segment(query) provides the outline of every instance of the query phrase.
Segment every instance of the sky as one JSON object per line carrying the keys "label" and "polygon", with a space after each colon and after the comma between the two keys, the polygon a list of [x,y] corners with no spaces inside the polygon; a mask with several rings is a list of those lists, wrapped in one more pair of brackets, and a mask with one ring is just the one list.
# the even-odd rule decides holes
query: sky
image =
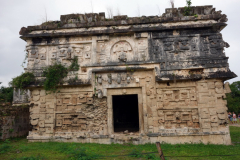
{"label": "sky", "polygon": [[[1,86],[8,86],[8,82],[25,71],[21,65],[25,57],[25,51],[26,42],[19,38],[20,37],[19,32],[22,26],[24,27],[41,24],[47,17],[47,20],[60,20],[60,15],[75,13],[88,13],[95,12],[93,13],[105,12],[107,15],[107,8],[112,8],[115,15],[119,14],[131,17],[142,15],[148,16],[155,15],[160,15],[165,12],[165,8],[170,8],[169,0],[0,0],[0,82],[2,82]],[[222,32],[224,41],[228,42],[231,46],[229,48],[225,48],[226,56],[229,57],[229,61],[230,69],[238,75],[240,76],[240,57],[238,53],[240,50],[240,16],[240,0],[192,0],[192,6],[213,5],[217,11],[221,10],[223,14],[226,14],[228,18],[227,27]],[[184,7],[186,4],[186,0],[175,0],[175,7]],[[232,79],[228,82],[240,81],[240,77]]]}

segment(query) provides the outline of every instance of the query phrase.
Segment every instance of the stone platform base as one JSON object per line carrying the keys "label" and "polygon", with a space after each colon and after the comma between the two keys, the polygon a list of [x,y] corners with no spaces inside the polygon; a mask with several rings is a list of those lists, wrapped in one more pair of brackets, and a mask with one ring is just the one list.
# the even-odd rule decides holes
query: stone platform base
{"label": "stone platform base", "polygon": [[28,136],[27,138],[29,142],[47,142],[51,141],[60,142],[69,142],[90,143],[95,143],[104,144],[119,143],[117,144],[131,143],[136,145],[141,144],[160,142],[161,143],[176,144],[193,143],[198,144],[196,143],[211,144],[216,144],[231,145],[231,140],[230,135],[229,133],[213,134],[205,133],[201,133],[197,135],[170,135],[162,136],[158,134],[151,134],[148,136],[127,136],[123,134],[119,135],[110,135],[112,136],[104,135],[96,135],[89,137],[79,137],[79,138],[67,136]]}

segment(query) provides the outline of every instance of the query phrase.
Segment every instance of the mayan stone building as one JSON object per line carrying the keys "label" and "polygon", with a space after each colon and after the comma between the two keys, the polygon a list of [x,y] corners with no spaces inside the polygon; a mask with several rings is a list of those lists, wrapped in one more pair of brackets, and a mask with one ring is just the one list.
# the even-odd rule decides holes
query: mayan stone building
{"label": "mayan stone building", "polygon": [[38,79],[44,79],[42,72],[44,68],[57,62],[69,66],[73,58],[77,57],[80,66],[79,70],[68,73],[63,86],[58,93],[47,94],[41,85],[36,83],[27,87],[31,92],[30,105],[30,118],[33,129],[26,138],[30,141],[47,141],[51,140],[69,142],[96,143],[118,143],[131,142],[135,144],[140,144],[159,141],[170,143],[198,143],[231,144],[227,115],[226,101],[224,100],[225,94],[230,92],[229,85],[223,81],[236,77],[234,73],[229,70],[228,59],[225,55],[224,47],[230,47],[222,38],[220,31],[226,27],[227,16],[211,6],[198,6],[191,8],[191,16],[183,16],[184,8],[170,8],[161,16],[155,16],[129,17],[125,15],[112,17],[114,19],[106,19],[105,13],[77,14],[61,15],[61,20],[48,22],[35,26],[23,27],[20,31],[21,38],[27,42],[26,49],[28,53],[28,61],[26,72],[33,72]]}

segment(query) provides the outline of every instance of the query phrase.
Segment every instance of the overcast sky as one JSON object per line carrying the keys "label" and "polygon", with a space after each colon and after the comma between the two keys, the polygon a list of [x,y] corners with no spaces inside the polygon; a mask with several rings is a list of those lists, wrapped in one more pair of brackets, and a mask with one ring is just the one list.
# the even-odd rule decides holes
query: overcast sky
{"label": "overcast sky", "polygon": [[[113,8],[116,15],[118,11],[123,15],[127,15],[130,17],[141,15],[146,15],[146,16],[163,14],[166,8],[170,8],[169,0],[91,0],[19,0],[0,0],[0,79],[1,85],[8,86],[8,82],[23,72],[23,68],[21,65],[25,56],[25,52],[24,52],[26,43],[18,37],[21,27],[41,24],[43,21],[46,14],[49,21],[50,20],[60,20],[60,15],[75,13],[89,13],[93,11],[94,13],[103,12],[107,13],[106,8],[109,7]],[[225,49],[226,55],[229,59],[230,69],[238,75],[240,75],[240,55],[239,57],[240,39],[240,0],[192,0],[193,6],[208,5],[213,5],[218,10],[222,10],[222,13],[226,14],[229,19],[227,23],[228,25],[222,32],[224,40],[230,44],[230,48]],[[175,7],[182,7],[186,5],[186,0],[175,0]],[[230,80],[231,83],[235,81],[240,81],[240,77]]]}

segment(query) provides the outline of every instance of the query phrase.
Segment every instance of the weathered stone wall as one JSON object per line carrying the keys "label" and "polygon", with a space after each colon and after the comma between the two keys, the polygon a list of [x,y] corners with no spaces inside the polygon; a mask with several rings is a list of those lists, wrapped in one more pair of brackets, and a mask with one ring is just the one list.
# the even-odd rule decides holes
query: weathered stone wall
{"label": "weathered stone wall", "polygon": [[[29,134],[28,139],[32,141],[46,140],[53,139],[63,141],[90,142],[107,143],[116,142],[121,143],[131,141],[134,136],[135,144],[153,142],[155,137],[159,140],[171,143],[183,142],[182,140],[174,141],[169,137],[178,137],[185,136],[186,142],[198,142],[222,144],[230,144],[231,142],[229,133],[226,103],[223,98],[230,90],[227,83],[223,89],[223,82],[219,80],[207,80],[182,82],[162,83],[155,82],[151,72],[131,72],[131,82],[127,81],[126,73],[120,73],[112,74],[112,81],[110,85],[106,74],[101,74],[100,78],[96,78],[98,90],[94,93],[90,87],[73,87],[61,89],[59,93],[45,95],[45,91],[38,89],[32,91],[32,98],[34,106],[30,108],[30,116],[33,129]],[[139,133],[129,134],[122,136],[118,134],[114,133],[112,121],[112,103],[111,99],[112,95],[127,95],[130,94],[138,94],[140,127]],[[215,135],[222,138],[216,139],[211,139],[209,135]],[[117,78],[119,74],[121,78]]]}
{"label": "weathered stone wall", "polygon": [[0,103],[0,139],[3,140],[13,137],[15,137],[26,136],[31,128],[29,118],[30,113],[29,112],[29,106],[12,106],[9,104],[2,103],[1,105]]}
{"label": "weathered stone wall", "polygon": [[[159,141],[164,141],[170,143],[198,142],[219,144],[231,144],[227,120],[226,103],[223,99],[230,90],[228,84],[223,82],[237,76],[229,69],[228,60],[224,52],[224,47],[229,47],[228,43],[224,41],[220,32],[226,25],[227,17],[211,6],[192,7],[192,13],[198,16],[183,16],[183,8],[173,9],[166,9],[166,13],[161,16],[138,17],[116,16],[113,20],[105,18],[105,13],[93,14],[74,14],[61,16],[61,21],[48,22],[37,26],[23,27],[20,32],[21,36],[27,43],[26,50],[28,54],[28,63],[26,71],[34,73],[38,80],[44,80],[42,69],[57,62],[70,66],[72,58],[77,57],[80,67],[79,71],[71,71],[65,79],[59,93],[46,94],[40,83],[34,83],[28,86],[31,93],[29,100],[32,105],[30,112],[31,123],[33,128],[28,137],[29,141],[49,141],[47,140],[85,142],[108,143],[117,142],[115,143],[131,142],[138,144]],[[138,100],[139,124],[139,132],[133,133],[114,133],[113,107],[112,96],[137,94]]]}
{"label": "weathered stone wall", "polygon": [[70,139],[74,137],[76,138],[85,137],[90,133],[105,135],[107,134],[107,109],[106,98],[98,99],[97,97],[93,97],[93,93],[88,86],[85,88],[66,88],[61,90],[61,93],[51,94],[46,95],[44,90],[34,90],[32,93],[33,99],[34,106],[30,108],[30,113],[31,123],[33,126],[33,130],[29,134],[28,139],[42,139],[42,136],[48,138],[54,136],[57,138],[63,138]]}

